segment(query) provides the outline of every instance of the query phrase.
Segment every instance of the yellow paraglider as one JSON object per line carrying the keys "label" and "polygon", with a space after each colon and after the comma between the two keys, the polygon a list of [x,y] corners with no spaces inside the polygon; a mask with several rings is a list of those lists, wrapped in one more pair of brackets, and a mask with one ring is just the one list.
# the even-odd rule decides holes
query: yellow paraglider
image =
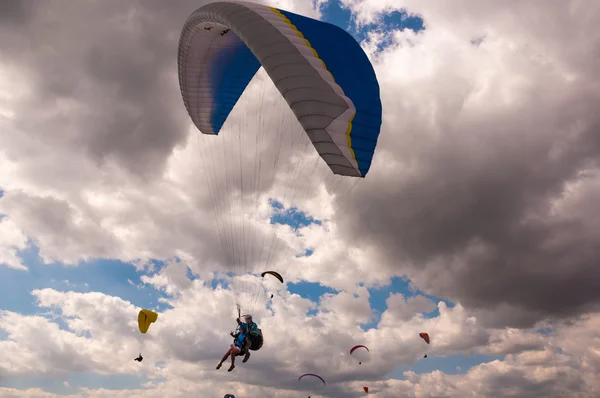
{"label": "yellow paraglider", "polygon": [[146,309],[142,309],[138,315],[138,324],[140,332],[144,334],[148,331],[149,328],[152,323],[156,322],[158,315],[157,313]]}
{"label": "yellow paraglider", "polygon": [[[157,313],[146,309],[141,309],[138,315],[138,325],[139,329],[142,334],[146,334],[149,328],[152,323],[156,322],[158,315]],[[138,357],[133,360],[140,362],[143,360],[143,356],[141,354],[141,347],[143,344],[142,340],[140,340],[140,353]]]}

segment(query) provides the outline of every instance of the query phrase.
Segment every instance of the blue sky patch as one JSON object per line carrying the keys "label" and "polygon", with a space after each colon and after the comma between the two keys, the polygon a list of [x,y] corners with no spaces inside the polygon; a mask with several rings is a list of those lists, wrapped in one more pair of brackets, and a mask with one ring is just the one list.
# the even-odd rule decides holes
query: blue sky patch
{"label": "blue sky patch", "polygon": [[[65,331],[69,332],[73,332],[70,328],[67,323],[67,320],[62,318],[61,311],[56,312],[51,310],[52,314],[48,313],[44,316],[52,322],[56,323],[58,325],[59,329]],[[89,334],[85,333],[87,334],[83,334],[83,336],[90,337]]]}
{"label": "blue sky patch", "polygon": [[223,278],[216,276],[210,281],[210,285],[213,290],[214,290],[218,287],[216,286],[221,286],[222,288],[227,289],[232,281],[229,279]]}
{"label": "blue sky patch", "polygon": [[[155,290],[152,286],[141,283],[140,277],[145,273],[138,272],[133,265],[115,260],[94,260],[82,263],[77,266],[66,266],[60,263],[44,264],[39,256],[39,251],[36,246],[32,245],[19,253],[28,268],[28,272],[0,266],[0,308],[6,310],[17,312],[27,315],[43,313],[48,310],[37,306],[35,297],[30,292],[36,289],[51,288],[61,291],[73,291],[82,293],[96,291],[121,298],[137,306],[147,308],[157,308],[161,311],[169,306],[157,299],[167,296]],[[165,265],[161,262],[154,262],[155,267],[159,269]]]}
{"label": "blue sky patch", "polygon": [[312,249],[305,249],[305,251],[295,256],[298,258],[301,257],[310,257],[314,252],[314,250]]}
{"label": "blue sky patch", "polygon": [[339,292],[332,288],[324,286],[319,283],[310,282],[306,282],[302,281],[297,283],[288,283],[287,285],[290,293],[297,294],[302,297],[310,300],[314,302],[318,302],[320,297],[325,294],[335,294]]}
{"label": "blue sky patch", "polygon": [[[376,328],[381,318],[382,313],[387,309],[386,301],[392,293],[402,294],[406,299],[415,296],[420,295],[424,296],[437,304],[440,301],[444,301],[449,308],[454,307],[454,303],[444,300],[438,298],[425,293],[415,288],[407,278],[403,277],[393,277],[389,284],[368,289],[370,295],[369,302],[374,314],[374,319],[369,323],[361,325],[361,326],[365,331],[372,328]],[[434,318],[440,315],[437,307],[434,311],[422,314],[426,318]]]}
{"label": "blue sky patch", "polygon": [[[389,32],[397,30],[409,29],[418,32],[425,29],[424,22],[422,18],[410,15],[406,10],[399,11],[395,10],[381,15],[380,20],[374,23],[361,26],[357,26],[355,19],[350,10],[344,7],[339,0],[330,0],[322,6],[322,20],[340,27],[349,33],[360,43],[368,38],[369,32]],[[381,51],[392,43],[391,34],[389,39],[385,39],[379,46],[377,50]]]}
{"label": "blue sky patch", "polygon": [[313,317],[317,315],[319,311],[318,309],[309,309],[306,314],[308,318],[309,317]]}
{"label": "blue sky patch", "polygon": [[199,276],[194,274],[192,269],[188,266],[186,268],[186,275],[189,279],[193,281],[200,278],[199,277]]}
{"label": "blue sky patch", "polygon": [[313,218],[314,217],[308,215],[304,212],[294,207],[287,209],[279,202],[270,198],[269,203],[276,212],[270,219],[271,224],[279,224],[291,226],[294,230],[298,230],[300,228],[306,227],[312,224],[321,225],[321,221]]}

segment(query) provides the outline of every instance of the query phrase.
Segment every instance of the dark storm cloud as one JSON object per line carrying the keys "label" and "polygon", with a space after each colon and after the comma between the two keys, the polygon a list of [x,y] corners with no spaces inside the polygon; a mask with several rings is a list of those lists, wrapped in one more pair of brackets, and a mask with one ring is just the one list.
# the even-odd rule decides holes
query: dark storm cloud
{"label": "dark storm cloud", "polygon": [[[471,94],[465,77],[455,72],[456,66],[447,65],[434,95],[422,110],[410,101],[430,88],[416,85],[400,106],[392,98],[392,92],[399,87],[383,87],[383,95],[390,99],[383,103],[387,113],[395,113],[395,120],[385,124],[376,155],[386,159],[375,166],[352,200],[342,204],[347,209],[339,214],[356,216],[340,219],[351,237],[357,234],[382,245],[383,262],[409,275],[419,286],[433,294],[460,302],[467,307],[503,311],[487,318],[497,324],[530,325],[546,316],[567,317],[598,308],[600,301],[600,213],[597,208],[600,192],[589,188],[598,176],[594,171],[600,164],[600,99],[597,74],[589,74],[584,61],[598,62],[597,51],[581,51],[554,61],[564,64],[579,78],[568,83],[560,73],[533,70],[516,71],[530,83],[510,105],[468,108],[467,102]],[[557,211],[557,201],[562,199],[564,204]],[[575,190],[569,186],[574,183],[580,184]],[[575,203],[573,198],[578,195],[583,197]]]}
{"label": "dark storm cloud", "polygon": [[[137,2],[106,1],[98,2],[16,2],[2,2],[0,34],[0,55],[4,62],[22,69],[33,85],[31,95],[24,99],[17,111],[16,120],[24,133],[35,135],[44,140],[60,138],[66,145],[74,145],[90,153],[100,162],[108,158],[114,159],[125,168],[142,175],[158,173],[175,146],[182,143],[187,135],[187,120],[176,80],[176,55],[179,32],[188,15],[204,2],[195,1],[168,3],[151,1]],[[58,112],[59,101],[78,102],[85,111]]]}
{"label": "dark storm cloud", "polygon": [[25,2],[18,0],[6,0],[1,2],[0,3],[0,23],[11,25],[15,25],[23,23],[27,20],[30,15],[28,6]]}
{"label": "dark storm cloud", "polygon": [[[16,113],[14,123],[22,136],[43,142],[54,150],[85,152],[98,162],[115,159],[122,168],[143,177],[159,176],[165,163],[175,147],[185,143],[191,121],[187,114],[180,94],[177,78],[177,51],[179,35],[187,16],[208,1],[188,1],[169,4],[159,1],[112,1],[75,3],[58,0],[51,5],[47,2],[18,2],[11,6],[12,23],[0,26],[0,55],[3,61],[21,71],[32,86],[31,92],[14,105]],[[294,123],[294,131],[299,124],[287,107],[285,118],[271,108],[272,98],[263,99],[251,98],[245,101],[251,107],[271,110],[266,118],[251,110],[245,115],[232,116],[229,126],[241,125],[245,140],[249,129],[258,128],[285,131]],[[272,170],[263,171],[255,188],[246,183],[244,194],[248,195],[269,189],[273,181]],[[262,154],[276,154],[282,143],[269,133]],[[8,155],[15,160],[33,156],[31,150],[24,152],[22,146],[7,147]],[[243,158],[245,174],[254,170],[257,156],[253,153]],[[228,171],[221,159],[215,159],[213,170],[216,178]],[[225,131],[218,138],[229,142],[233,141],[231,131]],[[263,90],[273,85],[270,80],[259,84]],[[289,164],[291,160],[280,155],[280,162]],[[292,149],[293,142],[287,138],[285,144]],[[282,101],[274,90],[279,107]]]}

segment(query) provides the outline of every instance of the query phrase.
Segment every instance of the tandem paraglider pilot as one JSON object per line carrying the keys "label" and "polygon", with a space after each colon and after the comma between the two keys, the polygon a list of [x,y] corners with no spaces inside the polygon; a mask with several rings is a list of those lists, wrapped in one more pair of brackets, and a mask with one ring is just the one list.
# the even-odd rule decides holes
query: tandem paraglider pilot
{"label": "tandem paraglider pilot", "polygon": [[257,324],[253,322],[251,315],[243,315],[245,323],[242,323],[239,317],[236,320],[238,325],[235,333],[233,332],[230,333],[234,340],[229,349],[225,354],[215,369],[219,369],[229,356],[231,356],[231,365],[228,371],[232,371],[235,367],[235,357],[244,355],[243,363],[247,362],[250,356],[249,350],[257,351],[263,346],[263,340],[262,331],[259,329]]}

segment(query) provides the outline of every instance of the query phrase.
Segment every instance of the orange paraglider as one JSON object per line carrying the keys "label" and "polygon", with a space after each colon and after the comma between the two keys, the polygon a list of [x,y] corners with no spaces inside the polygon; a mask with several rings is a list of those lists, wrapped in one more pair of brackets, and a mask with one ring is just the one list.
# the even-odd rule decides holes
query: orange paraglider
{"label": "orange paraglider", "polygon": [[[423,333],[419,333],[419,336],[428,344],[430,344],[430,338],[428,333],[422,332]],[[425,354],[423,358],[427,358],[427,354]]]}

